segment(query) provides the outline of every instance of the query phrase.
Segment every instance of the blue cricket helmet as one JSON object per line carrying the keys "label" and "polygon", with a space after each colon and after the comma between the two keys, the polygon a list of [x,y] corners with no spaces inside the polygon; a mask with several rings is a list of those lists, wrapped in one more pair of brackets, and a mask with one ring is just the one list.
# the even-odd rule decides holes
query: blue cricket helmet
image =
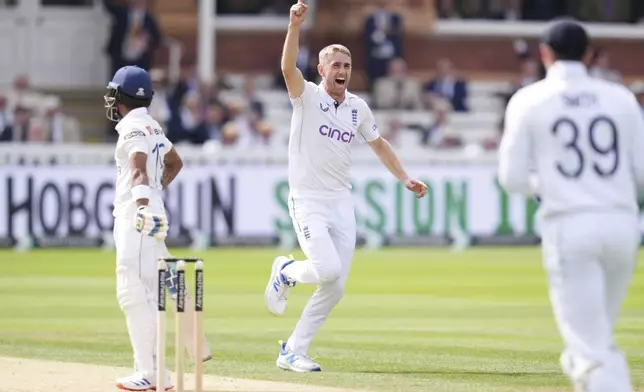
{"label": "blue cricket helmet", "polygon": [[107,86],[108,91],[104,97],[105,101],[106,115],[109,120],[116,122],[120,121],[121,117],[116,106],[123,100],[123,96],[128,97],[127,101],[142,101],[148,105],[154,95],[151,77],[147,71],[137,66],[124,66],[117,71]]}

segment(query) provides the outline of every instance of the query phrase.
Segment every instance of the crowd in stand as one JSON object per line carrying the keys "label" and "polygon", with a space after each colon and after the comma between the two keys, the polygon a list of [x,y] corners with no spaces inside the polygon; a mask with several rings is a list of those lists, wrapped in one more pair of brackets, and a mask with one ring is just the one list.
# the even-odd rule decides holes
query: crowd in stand
{"label": "crowd in stand", "polygon": [[640,23],[644,17],[644,2],[637,0],[437,0],[436,4],[439,17],[449,19],[466,19],[531,20],[544,21],[563,16],[571,16],[584,21],[611,22]]}
{"label": "crowd in stand", "polygon": [[202,144],[212,140],[226,146],[235,145],[241,147],[256,145],[268,145],[275,141],[270,137],[272,129],[266,120],[264,110],[264,103],[255,97],[255,89],[252,78],[246,79],[242,90],[236,99],[223,100],[220,93],[222,89],[228,90],[232,88],[222,79],[210,84],[200,83],[194,71],[174,85],[170,85],[166,76],[162,70],[155,69],[150,71],[153,79],[155,94],[150,110],[151,114],[167,129],[167,136],[174,143]]}
{"label": "crowd in stand", "polygon": [[20,75],[15,78],[12,88],[5,91],[0,92],[0,142],[49,142],[53,143],[70,142],[76,142],[81,140],[81,129],[78,121],[62,112],[61,100],[58,96],[43,94],[31,88],[27,76]]}
{"label": "crowd in stand", "polygon": [[[111,57],[113,68],[132,63],[149,69],[154,82],[155,94],[150,110],[153,116],[161,122],[171,142],[198,145],[213,142],[226,146],[244,147],[262,145],[271,146],[284,145],[286,139],[276,137],[275,125],[284,128],[285,124],[272,124],[264,106],[268,103],[258,98],[252,77],[245,79],[234,99],[224,98],[222,92],[234,89],[224,77],[211,84],[200,83],[194,69],[177,82],[171,84],[164,70],[150,68],[152,52],[161,38],[153,15],[145,10],[145,1],[133,0],[129,6],[117,6],[113,0],[103,0],[114,21],[114,28],[106,49]],[[376,111],[412,111],[428,113],[429,123],[417,124],[403,123],[402,118],[393,115],[380,125],[383,133],[392,138],[407,131],[416,131],[418,143],[437,148],[462,147],[464,142],[448,133],[450,116],[473,114],[477,110],[470,107],[470,83],[449,58],[438,60],[431,80],[421,80],[409,74],[403,51],[404,23],[401,16],[387,7],[388,1],[374,0],[379,9],[366,18],[363,30],[366,56],[364,73],[369,83],[368,95],[371,107]],[[18,76],[12,89],[0,94],[0,141],[14,141],[73,142],[82,139],[78,121],[62,113],[60,99],[33,91],[25,76]],[[594,15],[597,7],[604,7],[598,20],[615,20],[623,7],[631,5],[630,0],[551,1],[547,0],[437,0],[437,7],[441,18],[549,19],[561,14]],[[515,48],[518,58],[517,77],[510,89],[499,91],[495,96],[502,108],[516,90],[542,78],[545,72],[534,55],[520,42]],[[287,0],[255,1],[220,1],[217,11],[221,13],[285,13],[292,2]],[[300,40],[300,51],[297,63],[307,80],[320,81],[317,72],[317,48],[311,47],[304,32]],[[592,75],[617,82],[621,82],[621,75],[611,68],[609,51],[595,47],[595,56],[590,71]],[[503,127],[503,113],[501,109],[496,136],[483,142],[483,148],[496,149]],[[131,14],[139,16],[140,24],[118,29],[121,19],[132,19]],[[644,84],[632,86],[644,106]],[[278,72],[273,88],[284,88],[282,79]]]}

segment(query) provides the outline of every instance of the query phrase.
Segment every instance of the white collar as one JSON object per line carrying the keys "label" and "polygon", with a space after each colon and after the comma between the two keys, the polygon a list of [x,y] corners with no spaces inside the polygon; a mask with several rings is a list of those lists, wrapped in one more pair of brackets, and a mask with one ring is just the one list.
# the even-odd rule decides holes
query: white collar
{"label": "white collar", "polygon": [[[328,94],[328,93],[324,87],[324,85],[322,81],[319,85],[319,89],[323,92],[323,96],[327,102],[331,105],[335,105],[336,100]],[[343,106],[346,102],[347,105],[349,100],[349,94],[348,88],[345,92],[345,97],[343,101],[337,106],[339,107]]]}
{"label": "white collar", "polygon": [[547,78],[558,79],[569,79],[584,78],[588,77],[588,71],[586,67],[583,63],[576,61],[564,61],[560,60],[555,62],[548,68],[546,76]]}
{"label": "white collar", "polygon": [[144,107],[140,107],[132,110],[127,113],[118,123],[115,127],[115,128],[119,133],[121,130],[123,121],[129,118],[143,117],[143,116],[148,114],[148,109]]}

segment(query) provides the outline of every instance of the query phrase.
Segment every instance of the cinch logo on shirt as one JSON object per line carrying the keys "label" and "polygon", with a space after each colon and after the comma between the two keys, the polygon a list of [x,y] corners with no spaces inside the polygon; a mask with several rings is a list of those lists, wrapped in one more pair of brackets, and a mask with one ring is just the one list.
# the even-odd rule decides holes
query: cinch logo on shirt
{"label": "cinch logo on shirt", "polygon": [[343,131],[339,129],[335,129],[330,127],[326,125],[322,125],[319,129],[319,133],[324,136],[330,138],[346,143],[350,143],[355,136],[355,134],[351,132]]}

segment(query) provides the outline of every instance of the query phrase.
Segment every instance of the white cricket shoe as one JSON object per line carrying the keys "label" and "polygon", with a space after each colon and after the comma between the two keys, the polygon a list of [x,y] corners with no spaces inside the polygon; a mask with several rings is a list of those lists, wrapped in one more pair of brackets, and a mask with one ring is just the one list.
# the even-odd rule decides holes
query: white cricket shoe
{"label": "white cricket shoe", "polygon": [[296,282],[289,280],[281,274],[282,269],[288,265],[294,262],[292,256],[287,257],[279,256],[273,262],[271,273],[265,292],[265,300],[267,308],[272,314],[280,316],[284,314],[286,307],[287,299],[291,288],[295,286]]}
{"label": "white cricket shoe", "polygon": [[[156,385],[156,376],[152,377],[144,377],[138,372],[133,375],[117,379],[116,384],[119,389],[130,391],[140,391],[157,390]],[[165,377],[166,377],[165,388],[166,391],[174,388],[170,375],[170,371],[166,370]]]}
{"label": "white cricket shoe", "polygon": [[293,353],[286,346],[286,342],[280,342],[280,353],[275,364],[280,368],[286,370],[303,373],[308,372],[321,372],[321,367],[306,355]]}

